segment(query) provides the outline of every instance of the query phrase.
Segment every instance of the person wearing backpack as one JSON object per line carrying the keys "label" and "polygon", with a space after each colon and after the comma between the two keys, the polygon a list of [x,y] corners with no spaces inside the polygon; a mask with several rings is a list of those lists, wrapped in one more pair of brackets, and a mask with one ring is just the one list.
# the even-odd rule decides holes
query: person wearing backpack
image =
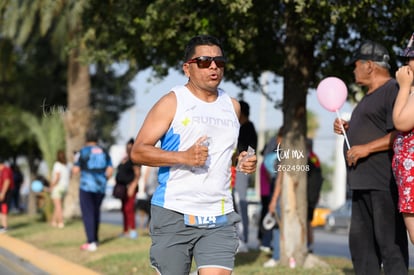
{"label": "person wearing backpack", "polygon": [[84,251],[96,251],[99,241],[98,237],[100,220],[100,208],[105,195],[107,181],[112,175],[113,171],[112,162],[110,156],[102,147],[97,144],[98,140],[98,136],[96,131],[94,128],[90,128],[86,134],[86,145],[79,151],[78,158],[74,163],[73,172],[74,175],[80,174],[79,200],[85,232],[86,232],[87,241],[79,248]]}

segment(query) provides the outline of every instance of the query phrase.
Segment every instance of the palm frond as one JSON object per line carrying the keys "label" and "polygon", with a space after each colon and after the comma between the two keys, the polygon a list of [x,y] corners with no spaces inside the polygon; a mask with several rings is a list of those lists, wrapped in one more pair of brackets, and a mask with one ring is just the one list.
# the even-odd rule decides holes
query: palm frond
{"label": "palm frond", "polygon": [[65,134],[62,117],[61,113],[52,114],[47,116],[43,116],[40,120],[32,114],[27,112],[23,112],[21,116],[22,122],[26,125],[33,135],[41,151],[43,158],[46,162],[49,168],[49,173],[56,158],[56,152],[60,149],[65,149]]}

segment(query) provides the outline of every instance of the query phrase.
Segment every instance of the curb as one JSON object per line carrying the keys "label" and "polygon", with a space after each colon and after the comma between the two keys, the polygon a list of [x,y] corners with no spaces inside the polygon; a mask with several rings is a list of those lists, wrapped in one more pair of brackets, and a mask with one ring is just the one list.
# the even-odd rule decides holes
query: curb
{"label": "curb", "polygon": [[12,253],[18,257],[25,260],[35,266],[49,274],[70,275],[76,274],[89,275],[100,275],[100,273],[66,260],[60,257],[50,253],[37,248],[27,243],[4,234],[0,235],[0,246]]}

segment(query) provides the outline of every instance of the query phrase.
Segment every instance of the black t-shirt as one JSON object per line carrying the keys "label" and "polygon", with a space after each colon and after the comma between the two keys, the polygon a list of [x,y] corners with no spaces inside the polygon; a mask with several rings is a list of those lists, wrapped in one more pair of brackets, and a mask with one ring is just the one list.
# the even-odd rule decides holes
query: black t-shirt
{"label": "black t-shirt", "polygon": [[117,166],[116,182],[122,184],[127,185],[133,181],[135,177],[134,165],[132,161],[129,158],[126,162],[119,164],[118,168]]}
{"label": "black t-shirt", "polygon": [[307,174],[307,195],[308,207],[311,208],[315,208],[317,203],[318,203],[320,193],[323,182],[323,178],[322,171],[318,157],[313,153],[308,156],[308,160],[309,170]]}
{"label": "black t-shirt", "polygon": [[[398,84],[395,79],[391,79],[372,93],[365,95],[355,108],[352,113],[347,134],[350,146],[364,144],[380,138],[386,135],[394,129],[392,118],[392,112],[394,103],[399,89]],[[371,154],[367,157],[363,159],[359,159],[356,166],[347,166],[347,181],[351,189],[366,190],[380,190],[389,191],[391,185],[395,184],[391,165],[393,152],[392,147],[390,150]],[[344,152],[346,155],[347,147],[344,143]]]}
{"label": "black t-shirt", "polygon": [[247,151],[249,145],[250,146],[256,150],[257,146],[257,134],[254,126],[252,122],[251,121],[247,121],[247,122],[241,125],[240,127],[237,148],[239,153],[243,151]]}

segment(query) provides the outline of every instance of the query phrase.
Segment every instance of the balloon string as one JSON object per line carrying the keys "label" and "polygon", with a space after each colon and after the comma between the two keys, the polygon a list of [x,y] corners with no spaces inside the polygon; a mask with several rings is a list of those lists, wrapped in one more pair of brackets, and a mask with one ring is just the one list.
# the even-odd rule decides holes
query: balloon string
{"label": "balloon string", "polygon": [[[348,151],[350,148],[350,146],[347,135],[346,134],[345,130],[342,123],[341,124],[341,129],[345,139],[347,145]],[[337,117],[340,121],[341,120],[338,110],[336,110]]]}

